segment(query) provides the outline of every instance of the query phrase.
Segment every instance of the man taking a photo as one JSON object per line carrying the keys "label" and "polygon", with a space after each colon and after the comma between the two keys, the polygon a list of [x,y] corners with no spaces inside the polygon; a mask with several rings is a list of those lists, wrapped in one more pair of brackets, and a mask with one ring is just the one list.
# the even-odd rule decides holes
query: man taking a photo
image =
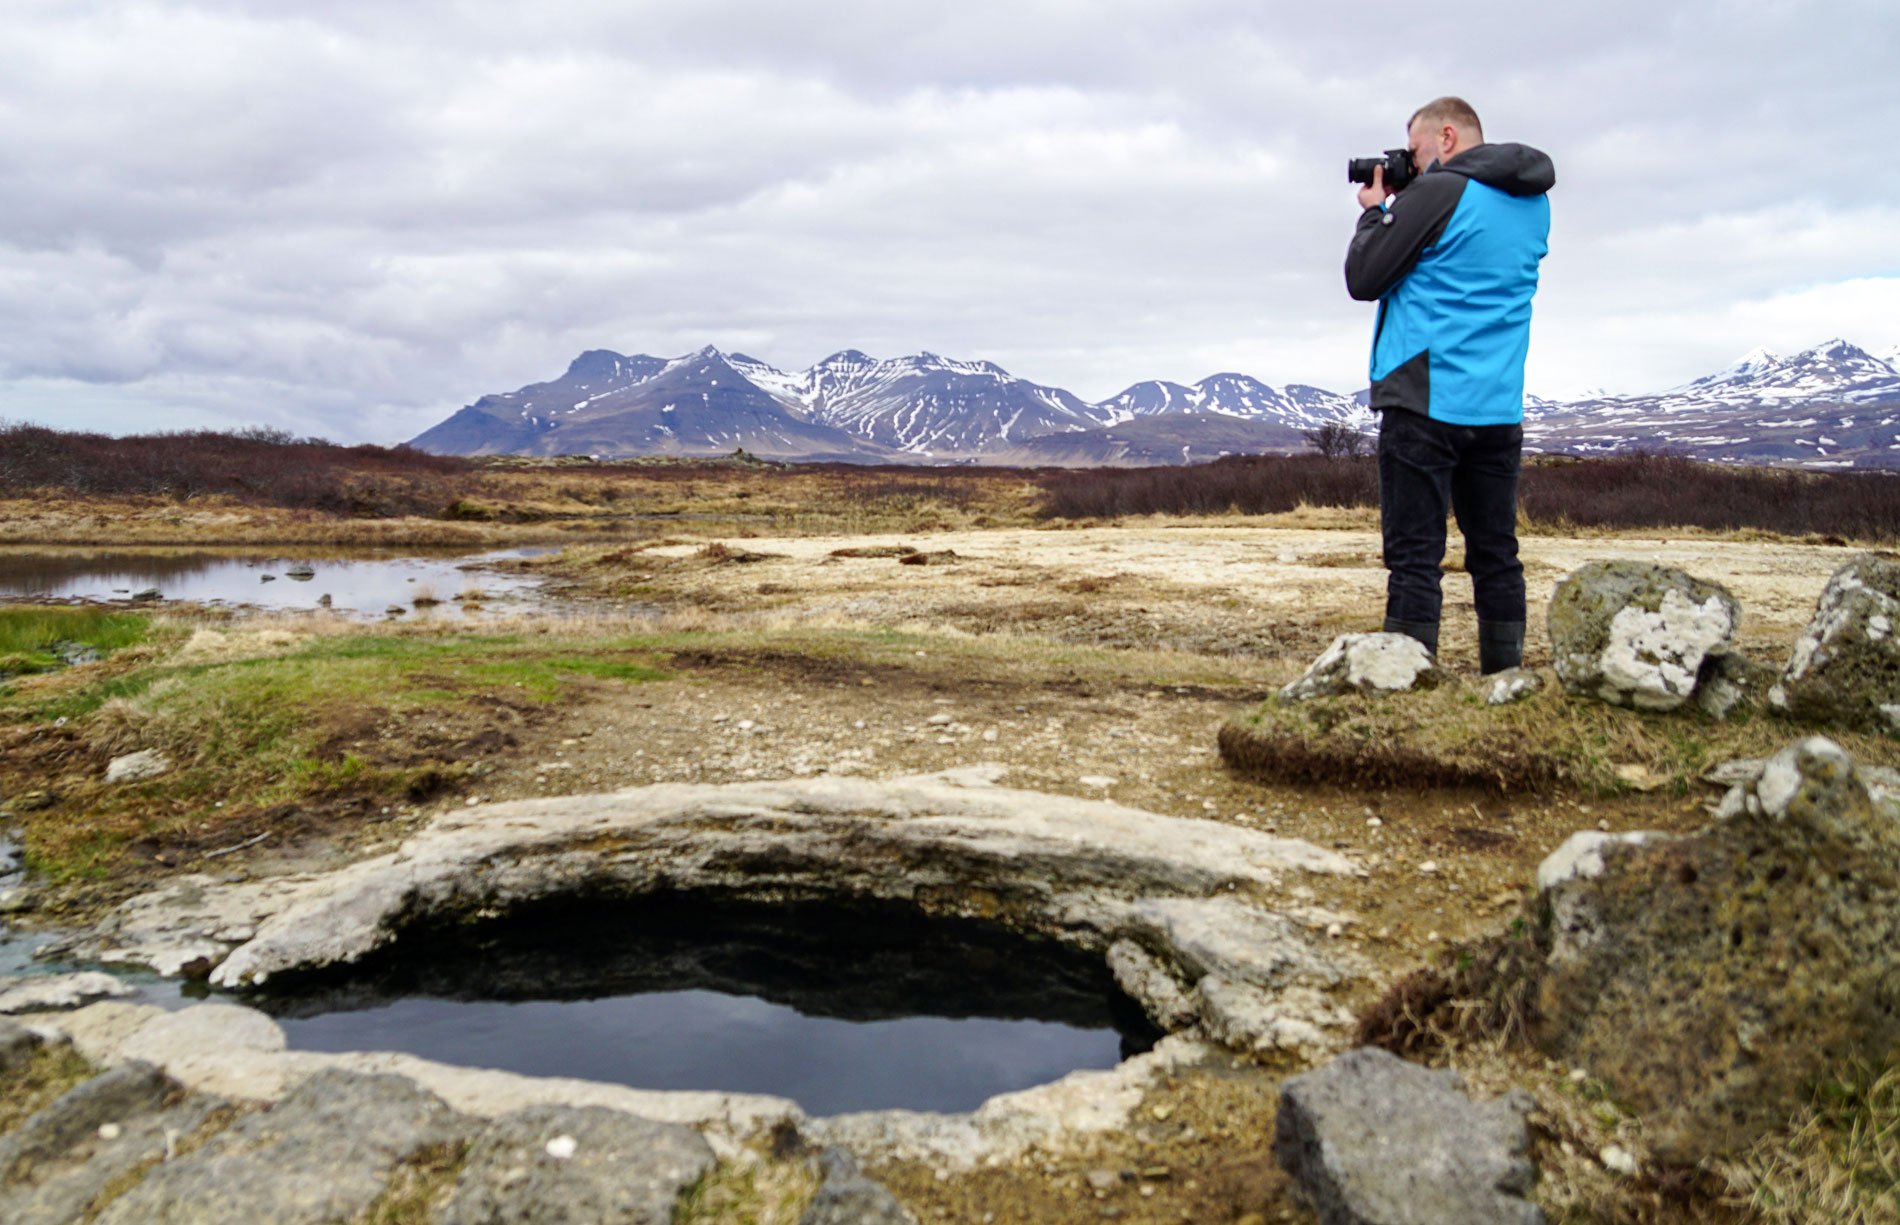
{"label": "man taking a photo", "polygon": [[1441,583],[1448,511],[1457,515],[1477,610],[1481,670],[1488,674],[1521,664],[1525,625],[1525,590],[1516,537],[1516,490],[1521,458],[1524,374],[1533,297],[1550,227],[1547,193],[1556,181],[1550,157],[1523,144],[1485,144],[1478,115],[1463,99],[1444,96],[1419,109],[1408,123],[1408,145],[1419,173],[1402,191],[1390,195],[1381,167],[1357,196],[1362,210],[1344,265],[1348,290],[1354,299],[1380,302],[1371,359],[1371,408],[1381,414],[1378,458],[1383,545],[1388,584],[1384,630],[1411,635],[1436,654],[1442,602]]}

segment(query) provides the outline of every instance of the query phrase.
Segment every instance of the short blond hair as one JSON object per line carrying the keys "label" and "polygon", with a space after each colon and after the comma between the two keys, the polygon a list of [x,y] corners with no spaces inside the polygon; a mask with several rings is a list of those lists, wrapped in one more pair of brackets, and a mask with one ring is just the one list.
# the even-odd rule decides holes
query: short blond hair
{"label": "short blond hair", "polygon": [[1422,118],[1435,125],[1448,123],[1460,128],[1468,128],[1478,140],[1482,142],[1482,125],[1474,108],[1462,98],[1454,96],[1444,96],[1427,103],[1416,111],[1408,121],[1407,131]]}

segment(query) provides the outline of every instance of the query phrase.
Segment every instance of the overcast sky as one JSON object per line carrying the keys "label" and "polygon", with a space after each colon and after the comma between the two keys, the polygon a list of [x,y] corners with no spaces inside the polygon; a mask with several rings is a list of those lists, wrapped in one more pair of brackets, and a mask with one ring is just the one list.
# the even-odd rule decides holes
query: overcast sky
{"label": "overcast sky", "polygon": [[1399,143],[1411,109],[1446,91],[1473,101],[1492,140],[1536,144],[1557,163],[1552,245],[1535,311],[1529,390],[1548,396],[1659,389],[1707,373],[1757,345],[1789,351],[1839,335],[1878,351],[1900,342],[1900,155],[1895,152],[1900,7],[1887,0],[1438,4],[1365,0],[1337,7],[1249,0],[542,0],[7,1],[0,29],[0,417],[116,432],[261,424],[351,441],[401,441],[481,395],[556,376],[584,348],[676,355],[711,343],[798,370],[841,348],[982,358],[1094,400],[1147,377],[1191,381],[1224,370],[1351,391],[1363,385],[1372,308],[1346,299],[1339,266],[1357,209],[1342,163]]}

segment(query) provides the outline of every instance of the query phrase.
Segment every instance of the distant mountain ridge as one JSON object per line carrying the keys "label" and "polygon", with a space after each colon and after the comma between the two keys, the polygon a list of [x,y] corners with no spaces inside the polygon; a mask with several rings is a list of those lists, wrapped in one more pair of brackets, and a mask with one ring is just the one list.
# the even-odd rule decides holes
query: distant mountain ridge
{"label": "distant mountain ridge", "polygon": [[1526,405],[1526,439],[1544,450],[1586,454],[1664,448],[1726,462],[1782,463],[1821,468],[1900,468],[1900,368],[1838,337],[1785,358],[1758,348],[1723,370],[1663,393]]}
{"label": "distant mountain ridge", "polygon": [[[1302,451],[1307,430],[1332,422],[1373,429],[1365,398],[1294,383],[1279,388],[1227,371],[1190,384],[1149,379],[1093,404],[1065,390],[1016,377],[993,362],[952,359],[927,352],[883,360],[847,348],[800,372],[785,372],[755,358],[709,347],[672,359],[595,350],[582,353],[558,379],[479,399],[411,441],[422,450],[458,454],[595,455],[600,457],[724,455],[739,449],[767,458],[892,463],[1147,464],[1200,462],[1225,454]],[[1526,446],[1533,450],[1605,453],[1641,448],[1677,450],[1716,460],[1900,468],[1900,366],[1837,338],[1786,358],[1759,349],[1720,371],[1660,394],[1553,401],[1526,396]]]}

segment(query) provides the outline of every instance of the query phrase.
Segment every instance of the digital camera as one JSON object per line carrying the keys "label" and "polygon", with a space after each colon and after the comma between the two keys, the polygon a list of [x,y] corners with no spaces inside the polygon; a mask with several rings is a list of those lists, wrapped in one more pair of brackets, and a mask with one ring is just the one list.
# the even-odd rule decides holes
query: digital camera
{"label": "digital camera", "polygon": [[1348,181],[1367,186],[1371,186],[1375,168],[1383,167],[1385,188],[1395,192],[1401,190],[1418,176],[1419,171],[1411,151],[1405,148],[1387,150],[1381,157],[1354,158],[1349,160]]}

